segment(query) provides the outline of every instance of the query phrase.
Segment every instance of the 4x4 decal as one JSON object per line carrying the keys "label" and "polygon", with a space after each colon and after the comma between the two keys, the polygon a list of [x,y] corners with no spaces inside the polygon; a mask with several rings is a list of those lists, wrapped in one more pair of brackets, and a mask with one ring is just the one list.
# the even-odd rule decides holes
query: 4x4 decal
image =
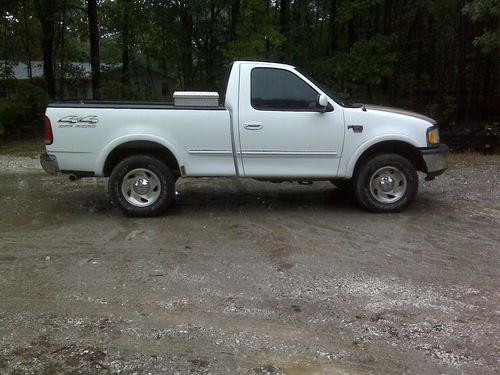
{"label": "4x4 decal", "polygon": [[75,115],[69,115],[64,117],[63,117],[58,120],[59,128],[69,128],[73,127],[78,128],[95,128],[100,119],[95,115],[84,116],[82,117]]}

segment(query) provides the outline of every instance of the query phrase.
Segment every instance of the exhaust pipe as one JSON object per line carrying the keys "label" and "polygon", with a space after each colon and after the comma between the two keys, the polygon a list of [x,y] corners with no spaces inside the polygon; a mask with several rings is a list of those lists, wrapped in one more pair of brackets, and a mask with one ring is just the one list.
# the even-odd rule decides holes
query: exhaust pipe
{"label": "exhaust pipe", "polygon": [[74,182],[81,179],[82,177],[77,175],[71,174],[69,176],[69,180],[73,182]]}

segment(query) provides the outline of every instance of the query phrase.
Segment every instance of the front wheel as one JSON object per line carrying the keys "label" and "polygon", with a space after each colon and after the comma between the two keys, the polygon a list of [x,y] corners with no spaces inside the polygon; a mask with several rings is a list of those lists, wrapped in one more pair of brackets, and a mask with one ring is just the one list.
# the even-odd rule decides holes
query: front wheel
{"label": "front wheel", "polygon": [[120,162],[113,170],[109,179],[108,188],[112,199],[127,216],[146,217],[155,216],[161,214],[168,208],[172,201],[175,193],[175,179],[167,166],[161,161],[149,155],[133,155]]}
{"label": "front wheel", "polygon": [[371,159],[364,162],[360,167],[355,177],[355,191],[357,199],[364,207],[373,212],[399,212],[408,206],[415,198],[418,188],[418,177],[415,168],[409,160],[400,155],[394,154],[383,154],[375,156]]}

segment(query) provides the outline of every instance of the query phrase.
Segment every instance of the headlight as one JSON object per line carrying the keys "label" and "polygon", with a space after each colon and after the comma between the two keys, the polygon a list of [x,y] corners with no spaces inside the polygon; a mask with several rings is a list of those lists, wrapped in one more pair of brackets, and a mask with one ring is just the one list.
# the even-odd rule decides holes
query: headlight
{"label": "headlight", "polygon": [[429,146],[432,145],[438,144],[440,142],[439,131],[438,127],[436,126],[437,127],[432,127],[427,129],[427,142]]}

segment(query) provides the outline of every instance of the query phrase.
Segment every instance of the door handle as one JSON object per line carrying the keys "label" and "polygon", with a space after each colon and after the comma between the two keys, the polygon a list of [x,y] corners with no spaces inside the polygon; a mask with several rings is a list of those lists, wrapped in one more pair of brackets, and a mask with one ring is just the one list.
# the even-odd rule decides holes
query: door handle
{"label": "door handle", "polygon": [[254,121],[246,121],[248,122],[244,122],[244,128],[248,130],[259,130],[263,128],[263,124],[262,122]]}

